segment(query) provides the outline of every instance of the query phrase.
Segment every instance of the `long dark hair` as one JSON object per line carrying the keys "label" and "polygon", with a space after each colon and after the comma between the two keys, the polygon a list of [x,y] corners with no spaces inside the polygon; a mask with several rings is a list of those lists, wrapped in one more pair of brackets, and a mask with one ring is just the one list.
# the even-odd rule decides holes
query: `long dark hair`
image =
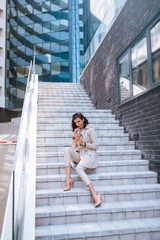
{"label": "long dark hair", "polygon": [[74,124],[74,120],[77,118],[80,118],[82,121],[84,118],[84,129],[88,123],[89,125],[88,119],[84,117],[84,115],[80,112],[76,112],[78,113],[73,114],[72,119],[72,131],[75,131],[73,130],[77,128],[77,127],[75,123]]}

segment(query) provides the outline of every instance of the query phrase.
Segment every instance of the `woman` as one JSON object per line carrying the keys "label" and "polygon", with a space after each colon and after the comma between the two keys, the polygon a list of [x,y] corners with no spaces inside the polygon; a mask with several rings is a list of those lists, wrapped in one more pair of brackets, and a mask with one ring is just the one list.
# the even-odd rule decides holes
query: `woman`
{"label": "woman", "polygon": [[[72,129],[74,133],[74,134],[72,142],[72,147],[69,147],[65,148],[64,155],[65,160],[66,176],[66,186],[63,191],[69,191],[71,188],[74,182],[73,178],[71,178],[70,168],[70,164],[75,169],[79,176],[82,180],[88,187],[95,203],[95,207],[97,207],[102,204],[102,200],[101,195],[96,192],[92,185],[88,176],[85,172],[84,170],[87,168],[95,168],[97,167],[98,159],[97,155],[98,143],[96,134],[94,130],[91,126],[88,121],[83,115],[82,113],[75,113],[72,117]],[[75,168],[74,162],[78,163],[77,167]],[[79,136],[76,132],[80,132]]]}

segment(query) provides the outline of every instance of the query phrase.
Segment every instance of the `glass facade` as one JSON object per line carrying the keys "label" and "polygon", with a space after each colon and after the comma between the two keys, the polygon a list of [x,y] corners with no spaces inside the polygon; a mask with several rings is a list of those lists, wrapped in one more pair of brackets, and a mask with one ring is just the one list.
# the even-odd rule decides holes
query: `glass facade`
{"label": "glass facade", "polygon": [[119,103],[122,103],[152,88],[158,84],[160,84],[160,20],[158,19],[155,23],[148,27],[142,37],[133,44],[135,45],[130,46],[125,54],[120,58],[118,62],[119,80]]}
{"label": "glass facade", "polygon": [[27,78],[30,61],[31,61],[35,55],[36,71],[39,76],[39,81],[68,82],[77,82],[80,72],[80,66],[78,65],[83,54],[83,22],[82,18],[83,12],[83,2],[76,0],[51,0],[47,1],[41,0],[8,0],[7,11],[7,60],[6,64],[7,68],[6,73],[6,107],[11,108],[21,108],[22,106]]}
{"label": "glass facade", "polygon": [[82,68],[83,69],[87,64],[95,52],[107,33],[111,27],[114,21],[120,12],[126,1],[127,0],[85,0],[84,5],[84,34],[85,38],[84,39],[84,53],[83,62],[81,62]]}

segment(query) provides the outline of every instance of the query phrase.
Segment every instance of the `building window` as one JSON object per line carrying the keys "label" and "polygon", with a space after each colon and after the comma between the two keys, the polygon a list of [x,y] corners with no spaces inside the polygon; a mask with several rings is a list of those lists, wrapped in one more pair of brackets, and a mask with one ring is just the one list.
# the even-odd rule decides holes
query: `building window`
{"label": "building window", "polygon": [[151,48],[152,64],[153,79],[153,83],[154,82],[160,81],[160,20],[151,30]]}
{"label": "building window", "polygon": [[119,103],[123,103],[144,92],[154,87],[156,82],[156,86],[160,84],[160,20],[153,24],[148,28],[147,28],[142,37],[142,33],[141,36],[134,44],[130,45],[128,49],[123,56],[118,59],[118,64],[119,86]]}
{"label": "building window", "polygon": [[133,96],[135,96],[140,93],[148,89],[149,87],[148,69],[147,56],[147,47],[146,38],[144,38],[136,44],[131,50],[132,69],[132,73],[133,85],[132,84],[133,90]]}
{"label": "building window", "polygon": [[119,79],[120,83],[120,100],[122,101],[127,98],[130,97],[130,82],[129,78],[130,80],[129,71],[129,58],[128,53],[126,54],[120,59],[119,64],[119,73],[120,81]]}

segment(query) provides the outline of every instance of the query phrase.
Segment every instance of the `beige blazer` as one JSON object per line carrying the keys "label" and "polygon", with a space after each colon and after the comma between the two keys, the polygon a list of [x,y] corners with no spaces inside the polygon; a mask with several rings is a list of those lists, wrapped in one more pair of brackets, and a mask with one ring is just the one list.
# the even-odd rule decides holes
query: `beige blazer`
{"label": "beige blazer", "polygon": [[98,146],[98,142],[96,134],[94,130],[89,123],[85,128],[80,131],[81,135],[81,136],[83,140],[86,144],[86,146],[85,147],[80,145],[79,143],[74,140],[72,142],[72,147],[76,149],[76,151],[79,151],[81,160],[86,168],[96,168],[98,164],[98,157],[97,152]]}

